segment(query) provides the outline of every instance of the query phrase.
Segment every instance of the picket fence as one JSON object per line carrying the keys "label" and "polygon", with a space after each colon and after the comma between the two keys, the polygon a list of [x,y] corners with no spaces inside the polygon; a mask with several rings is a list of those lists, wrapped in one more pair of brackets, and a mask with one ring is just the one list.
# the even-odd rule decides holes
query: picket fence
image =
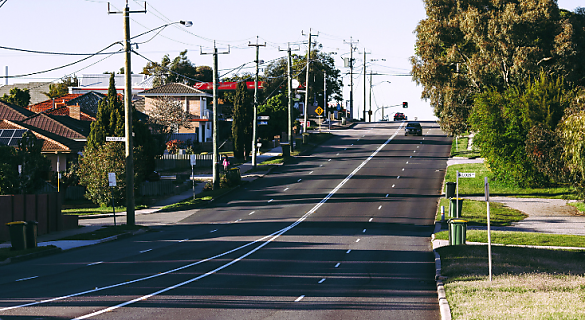
{"label": "picket fence", "polygon": [[[190,155],[186,154],[167,154],[159,156],[155,161],[156,165],[155,170],[159,172],[167,170],[176,169],[188,169],[191,167],[190,162]],[[196,162],[195,167],[207,167],[211,168],[212,164],[213,154],[195,154]]]}

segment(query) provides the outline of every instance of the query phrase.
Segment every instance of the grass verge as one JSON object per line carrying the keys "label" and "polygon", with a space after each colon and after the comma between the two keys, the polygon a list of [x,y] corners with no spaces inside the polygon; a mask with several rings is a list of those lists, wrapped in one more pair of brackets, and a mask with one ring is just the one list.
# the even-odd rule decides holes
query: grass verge
{"label": "grass verge", "polygon": [[[86,207],[84,208],[75,208],[63,209],[62,212],[63,214],[78,215],[88,215],[105,214],[109,214],[113,213],[112,207]],[[126,211],[126,207],[116,207],[115,209],[117,213]],[[149,206],[143,205],[136,205],[135,210],[143,209]]]}
{"label": "grass verge", "polygon": [[[527,232],[501,231],[491,231],[491,235],[492,243],[508,245],[522,245],[545,246],[572,247],[580,247],[585,248],[585,236],[570,235],[550,234]],[[487,243],[487,230],[467,230],[466,235],[466,241],[475,242]],[[435,234],[436,239],[447,240],[448,238],[448,231],[442,231]]]}
{"label": "grass verge", "polygon": [[131,226],[124,224],[123,225],[111,226],[104,227],[95,231],[91,232],[74,235],[60,239],[58,240],[97,240],[107,238],[113,236],[122,234],[143,229],[149,229],[145,226],[135,225]]}
{"label": "grass verge", "polygon": [[[492,226],[508,226],[515,222],[525,219],[527,215],[518,210],[510,208],[500,203],[494,202],[490,202],[490,222]],[[487,207],[485,202],[465,199],[462,204],[461,213],[461,218],[468,221],[468,225],[487,226]],[[436,222],[441,220],[440,206],[444,206],[445,210],[445,218],[446,220],[450,218],[449,199],[441,198],[437,209]]]}
{"label": "grass verge", "polygon": [[456,171],[469,173],[474,171],[476,178],[459,178],[459,196],[484,196],[484,177],[488,177],[490,186],[490,196],[510,196],[525,197],[544,198],[567,199],[577,199],[576,195],[572,189],[567,187],[549,188],[520,188],[516,186],[511,186],[493,179],[493,176],[484,163],[474,163],[470,164],[462,164],[452,165],[448,167],[446,172],[445,181],[456,182]]}
{"label": "grass verge", "polygon": [[56,246],[51,245],[49,246],[44,246],[30,249],[20,250],[16,250],[14,251],[10,249],[12,248],[0,248],[0,262],[3,261],[8,258],[12,258],[17,256],[21,256],[34,253],[50,250],[57,248]]}
{"label": "grass verge", "polygon": [[583,262],[585,252],[511,247],[493,247],[493,282],[488,282],[488,273],[487,246],[451,246],[438,249],[442,264],[442,275],[449,277],[445,282],[445,288],[453,319],[585,319],[585,266]]}
{"label": "grass verge", "polygon": [[453,139],[451,151],[451,157],[455,157],[474,158],[480,157],[480,153],[475,149],[473,148],[470,150],[466,149],[468,148],[469,138],[467,137],[460,137],[456,139]]}

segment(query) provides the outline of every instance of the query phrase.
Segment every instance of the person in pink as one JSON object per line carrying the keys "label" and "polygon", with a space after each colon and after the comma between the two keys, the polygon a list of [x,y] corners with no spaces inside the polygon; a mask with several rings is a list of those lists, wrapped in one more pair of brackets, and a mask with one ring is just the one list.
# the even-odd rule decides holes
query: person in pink
{"label": "person in pink", "polygon": [[223,161],[222,163],[224,168],[224,172],[228,172],[227,171],[229,167],[230,163],[226,156],[224,156]]}

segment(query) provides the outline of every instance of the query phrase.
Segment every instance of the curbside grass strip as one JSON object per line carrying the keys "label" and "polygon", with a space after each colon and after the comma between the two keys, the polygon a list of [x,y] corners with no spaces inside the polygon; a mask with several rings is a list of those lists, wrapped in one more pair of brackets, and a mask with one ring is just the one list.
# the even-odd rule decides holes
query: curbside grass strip
{"label": "curbside grass strip", "polygon": [[436,250],[433,250],[435,257],[436,277],[435,275],[439,305],[441,317],[442,320],[451,320],[451,313],[448,301],[446,297],[445,288],[444,290],[444,285],[441,279],[441,263],[440,256]]}

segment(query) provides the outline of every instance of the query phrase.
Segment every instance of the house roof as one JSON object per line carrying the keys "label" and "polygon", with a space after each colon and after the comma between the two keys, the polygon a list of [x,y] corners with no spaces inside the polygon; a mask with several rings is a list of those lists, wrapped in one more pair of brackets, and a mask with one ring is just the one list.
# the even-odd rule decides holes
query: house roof
{"label": "house roof", "polygon": [[[62,116],[66,116],[71,117],[70,110],[69,106],[64,106],[54,109],[46,110],[44,113],[48,115]],[[84,112],[80,111],[80,120],[85,121],[94,121],[96,120],[95,116],[93,116]]]}
{"label": "house roof", "polygon": [[85,113],[94,118],[97,114],[99,102],[107,96],[97,92],[92,91],[87,93],[86,93],[79,96],[70,100],[65,104],[70,105],[79,105],[81,112]]}
{"label": "house roof", "polygon": [[193,87],[184,84],[178,83],[171,83],[164,85],[144,91],[137,95],[147,97],[170,96],[179,96],[202,97],[212,97],[212,95],[204,92]]}
{"label": "house roof", "polygon": [[31,105],[27,108],[31,111],[36,112],[42,112],[53,108],[57,106],[59,107],[65,105],[69,101],[78,97],[82,95],[80,94],[68,94],[59,98],[49,99],[36,104]]}
{"label": "house roof", "polygon": [[22,120],[36,113],[21,107],[11,104],[0,101],[0,120],[4,119],[9,120]]}
{"label": "house roof", "polygon": [[76,153],[84,148],[84,143],[75,141],[74,140],[59,136],[50,132],[45,131],[20,122],[5,120],[0,120],[0,129],[26,129],[33,133],[37,138],[43,141],[42,153]]}
{"label": "house roof", "polygon": [[[89,134],[89,122],[74,119],[67,116],[60,116],[48,115],[44,113],[39,113],[18,122],[21,124],[25,124],[66,138],[73,139],[85,140]],[[84,126],[83,122],[87,123]]]}

